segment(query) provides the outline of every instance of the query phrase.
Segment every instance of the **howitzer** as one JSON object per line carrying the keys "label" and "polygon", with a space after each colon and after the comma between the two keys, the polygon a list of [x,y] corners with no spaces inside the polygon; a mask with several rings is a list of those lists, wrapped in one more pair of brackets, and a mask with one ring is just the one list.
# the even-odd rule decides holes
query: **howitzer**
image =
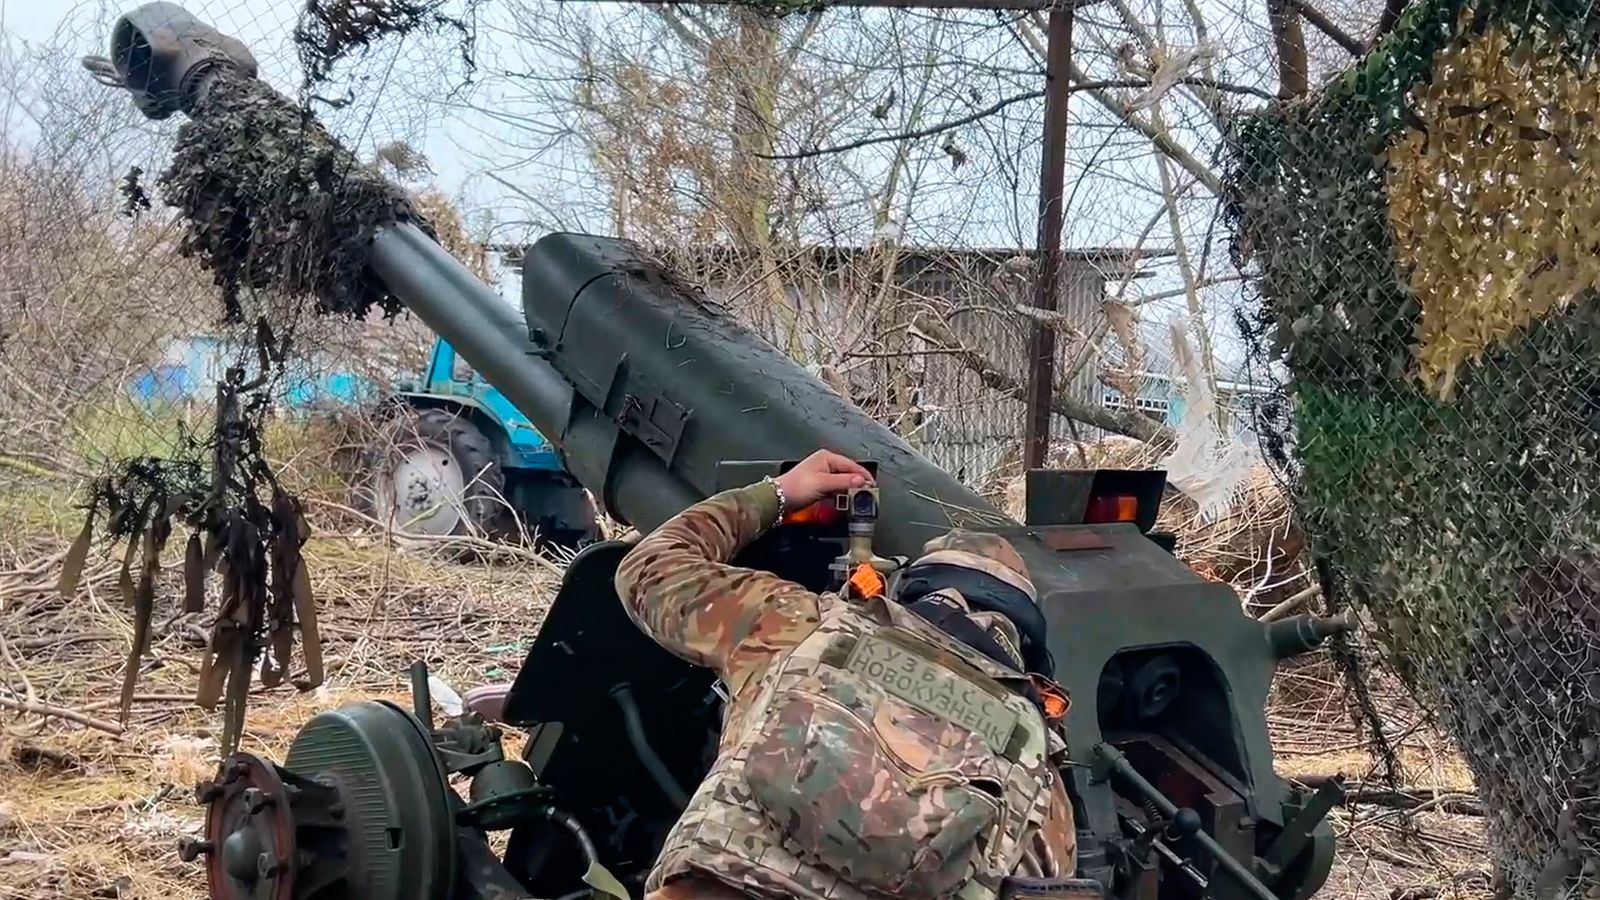
{"label": "howitzer", "polygon": [[[531,246],[523,260],[524,318],[415,226],[394,223],[372,233],[365,265],[395,297],[444,338],[558,445],[568,468],[612,515],[645,533],[704,497],[775,472],[821,447],[872,463],[880,492],[872,550],[883,556],[914,556],[925,541],[954,526],[1000,532],[1026,559],[1047,617],[1056,678],[1070,695],[1066,775],[1078,820],[1079,874],[1119,898],[1305,898],[1319,890],[1332,864],[1333,840],[1324,814],[1342,798],[1337,782],[1316,793],[1294,788],[1274,773],[1264,709],[1279,658],[1313,648],[1348,622],[1302,616],[1267,625],[1246,616],[1233,590],[1192,574],[1151,531],[1164,482],[1162,473],[1029,471],[1026,521],[1017,523],[678,280],[636,245],[599,236],[554,233]],[[199,796],[208,807],[206,836],[183,851],[206,859],[213,898],[375,897],[426,900],[602,894],[636,896],[664,836],[714,758],[724,696],[713,676],[668,654],[634,628],[614,593],[613,576],[627,544],[606,541],[575,557],[511,690],[492,718],[529,733],[522,761],[505,758],[495,725],[471,709],[435,725],[423,669],[414,672],[414,709],[372,701],[317,715],[302,728],[281,767],[244,753],[231,756]],[[171,4],[155,3],[124,16],[115,26],[109,67],[148,115],[193,112],[214,78],[254,76],[247,50]],[[737,560],[820,590],[837,581],[830,568],[849,542],[848,524],[825,520],[777,527]],[[447,789],[452,773],[472,778],[466,801]],[[485,832],[510,831],[504,854],[491,853]]]}

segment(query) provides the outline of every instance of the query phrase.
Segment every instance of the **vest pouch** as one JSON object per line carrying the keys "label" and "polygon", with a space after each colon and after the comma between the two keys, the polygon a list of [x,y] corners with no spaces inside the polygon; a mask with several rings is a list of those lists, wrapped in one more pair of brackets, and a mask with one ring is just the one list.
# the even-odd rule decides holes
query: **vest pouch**
{"label": "vest pouch", "polygon": [[951,743],[954,726],[893,699],[880,699],[875,711],[855,710],[822,692],[792,689],[779,695],[775,709],[748,747],[744,772],[752,798],[793,852],[829,870],[858,889],[883,896],[930,897],[952,895],[985,865],[981,854],[1000,822],[1000,782],[972,769],[972,749],[989,758],[986,745],[968,733]]}

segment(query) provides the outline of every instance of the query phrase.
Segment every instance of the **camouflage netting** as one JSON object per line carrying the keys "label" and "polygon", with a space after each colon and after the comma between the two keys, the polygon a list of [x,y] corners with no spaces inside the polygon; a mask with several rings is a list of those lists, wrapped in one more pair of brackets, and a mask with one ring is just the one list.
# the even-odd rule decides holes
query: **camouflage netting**
{"label": "camouflage netting", "polygon": [[[134,636],[124,675],[121,705],[125,720],[149,636],[163,549],[175,532],[186,532],[184,613],[202,613],[213,573],[218,596],[206,663],[200,673],[197,701],[207,709],[224,706],[223,748],[231,752],[243,731],[245,701],[254,669],[267,687],[289,680],[304,690],[321,683],[322,669],[310,581],[300,551],[309,533],[299,501],[281,486],[263,448],[263,432],[279,389],[301,349],[297,339],[319,315],[361,319],[377,308],[392,316],[401,305],[365,267],[366,248],[377,229],[401,221],[434,232],[411,199],[342,147],[307,109],[252,78],[223,70],[178,131],[170,164],[157,180],[161,199],[177,211],[182,228],[178,252],[198,260],[219,285],[220,319],[234,330],[252,333],[249,351],[221,377],[209,433],[185,435],[182,447],[166,457],[125,459],[93,484],[83,531],[68,555],[59,584],[64,595],[75,593],[96,530],[122,543],[121,593],[133,611]],[[461,25],[436,13],[436,4],[371,4],[355,0],[307,3],[296,43],[307,74],[305,97],[337,60],[367,48],[372,39],[413,30]],[[152,207],[134,171],[121,190],[128,215],[145,214]]]}
{"label": "camouflage netting", "polygon": [[295,40],[308,83],[324,82],[336,63],[370,49],[375,42],[390,36],[403,37],[413,32],[450,30],[460,35],[462,60],[469,72],[476,67],[471,50],[473,34],[462,21],[445,14],[446,0],[309,0],[304,5],[304,12],[295,32]]}
{"label": "camouflage netting", "polygon": [[1395,31],[1322,93],[1241,121],[1231,144],[1235,250],[1259,293],[1260,306],[1242,317],[1263,356],[1286,374],[1294,421],[1267,423],[1299,490],[1316,549],[1326,560],[1336,591],[1367,613],[1392,667],[1435,709],[1461,746],[1485,800],[1504,891],[1510,896],[1600,896],[1600,488],[1600,131],[1600,24],[1585,5],[1555,0],[1476,3],[1414,2]]}
{"label": "camouflage netting", "polygon": [[241,288],[268,289],[287,297],[314,297],[317,312],[363,317],[375,304],[391,315],[401,307],[365,269],[366,243],[376,228],[397,221],[421,221],[403,192],[367,169],[308,115],[255,78],[237,76],[219,79],[180,131],[171,164],[159,181],[163,197],[180,211],[186,231],[181,253],[197,256],[219,281],[227,315],[239,317]]}

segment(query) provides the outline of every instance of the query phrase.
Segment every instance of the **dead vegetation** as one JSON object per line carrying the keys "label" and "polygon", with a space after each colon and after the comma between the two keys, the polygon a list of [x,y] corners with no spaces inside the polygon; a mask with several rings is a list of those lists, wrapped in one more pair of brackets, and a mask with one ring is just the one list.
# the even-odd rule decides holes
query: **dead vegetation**
{"label": "dead vegetation", "polygon": [[[197,709],[193,694],[205,647],[201,620],[181,614],[178,559],[167,560],[150,648],[143,661],[132,713],[125,726],[115,721],[121,659],[133,635],[128,612],[115,596],[115,566],[109,560],[86,571],[82,592],[69,603],[55,594],[53,573],[71,536],[66,485],[11,480],[5,482],[0,531],[0,650],[4,650],[0,723],[0,897],[199,897],[204,891],[203,874],[175,857],[176,841],[201,827],[192,785],[215,771],[221,730],[220,715]],[[327,669],[325,684],[315,692],[254,688],[241,749],[280,759],[296,729],[314,712],[365,698],[406,699],[405,667],[418,659],[459,689],[512,678],[559,579],[558,566],[545,558],[507,548],[496,558],[463,564],[442,553],[396,552],[380,534],[334,531],[322,515],[306,550],[321,611],[321,631]]]}
{"label": "dead vegetation", "polygon": [[[160,203],[125,217],[119,186],[132,165],[160,172],[163,137],[136,120],[127,100],[89,82],[59,47],[13,59],[14,45],[0,40],[0,72],[6,83],[38,91],[0,108],[0,479],[0,898],[199,897],[204,876],[175,857],[176,839],[200,828],[192,783],[213,771],[223,742],[222,717],[194,703],[210,620],[182,612],[183,541],[162,555],[151,627],[126,722],[118,715],[120,671],[134,641],[133,617],[117,585],[122,549],[97,541],[76,591],[64,600],[55,587],[70,540],[79,530],[90,481],[115,461],[192,453],[195,436],[209,430],[213,413],[203,381],[208,366],[250,356],[251,328],[226,322],[211,279],[177,251],[181,235]],[[512,678],[559,576],[556,564],[529,551],[465,539],[478,559],[459,563],[460,546],[395,551],[379,526],[347,506],[355,458],[374,430],[363,408],[330,415],[310,408],[268,417],[263,432],[266,454],[285,485],[306,500],[313,534],[305,549],[319,606],[326,679],[315,692],[253,688],[241,748],[280,758],[289,738],[312,712],[354,700],[404,694],[404,667],[420,658],[461,688]],[[315,379],[333,369],[389,384],[398,373],[419,371],[430,336],[404,318],[381,326],[343,322],[303,334],[293,377]],[[449,203],[435,195],[426,202],[438,211]]]}

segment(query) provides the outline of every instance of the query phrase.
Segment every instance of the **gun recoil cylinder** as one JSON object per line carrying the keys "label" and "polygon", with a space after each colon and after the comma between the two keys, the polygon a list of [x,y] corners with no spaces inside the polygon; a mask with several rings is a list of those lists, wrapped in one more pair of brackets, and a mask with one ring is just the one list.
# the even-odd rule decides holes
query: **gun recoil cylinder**
{"label": "gun recoil cylinder", "polygon": [[1347,612],[1337,616],[1323,617],[1304,614],[1276,621],[1267,625],[1266,633],[1268,641],[1278,659],[1287,659],[1319,648],[1327,638],[1352,631],[1356,623],[1353,614]]}

